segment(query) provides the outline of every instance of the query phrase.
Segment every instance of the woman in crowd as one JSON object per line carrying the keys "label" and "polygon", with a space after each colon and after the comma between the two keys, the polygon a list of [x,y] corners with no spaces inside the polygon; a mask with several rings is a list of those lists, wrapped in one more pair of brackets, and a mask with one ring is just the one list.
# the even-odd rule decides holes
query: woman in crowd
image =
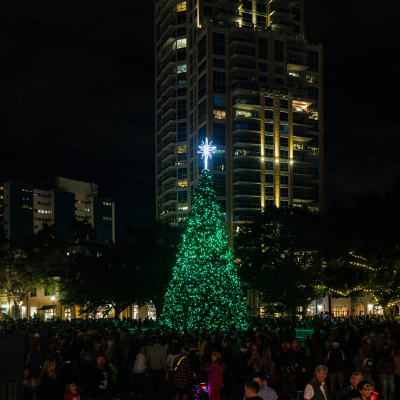
{"label": "woman in crowd", "polygon": [[346,386],[338,392],[336,393],[335,398],[337,400],[351,400],[358,397],[358,383],[362,381],[363,379],[362,375],[360,372],[356,372],[351,375],[350,380],[350,384]]}
{"label": "woman in crowd", "polygon": [[40,384],[42,395],[42,400],[58,400],[62,399],[65,391],[65,385],[61,381],[58,376],[56,369],[56,361],[52,358],[47,358],[44,363],[43,371],[41,377]]}
{"label": "woman in crowd", "polygon": [[369,381],[360,381],[357,386],[358,393],[357,397],[352,399],[353,400],[370,400],[373,393],[373,389],[374,389],[371,385]]}

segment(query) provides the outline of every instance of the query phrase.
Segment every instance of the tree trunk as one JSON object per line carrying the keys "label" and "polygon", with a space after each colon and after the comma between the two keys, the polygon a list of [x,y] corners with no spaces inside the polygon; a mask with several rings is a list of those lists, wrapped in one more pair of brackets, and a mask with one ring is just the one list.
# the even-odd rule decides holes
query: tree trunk
{"label": "tree trunk", "polygon": [[20,310],[19,303],[17,301],[13,300],[14,306],[14,318],[16,319],[20,318]]}
{"label": "tree trunk", "polygon": [[389,306],[387,305],[383,306],[382,305],[384,315],[385,317],[389,317],[391,315],[391,311]]}
{"label": "tree trunk", "polygon": [[158,322],[160,318],[163,310],[163,302],[162,298],[161,300],[156,299],[158,300],[152,300],[154,306],[156,311],[156,318]]}
{"label": "tree trunk", "polygon": [[120,304],[115,304],[113,305],[115,313],[115,317],[113,318],[119,318],[119,316],[127,307],[127,305],[123,303],[118,303]]}

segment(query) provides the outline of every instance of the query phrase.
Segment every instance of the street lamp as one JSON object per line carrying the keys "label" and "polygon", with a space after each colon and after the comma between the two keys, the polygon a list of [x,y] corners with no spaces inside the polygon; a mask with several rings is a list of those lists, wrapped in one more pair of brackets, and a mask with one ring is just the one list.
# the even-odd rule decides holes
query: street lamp
{"label": "street lamp", "polygon": [[54,313],[55,315],[54,310],[54,303],[55,297],[53,296],[52,295],[51,299],[53,303],[53,319],[54,317]]}

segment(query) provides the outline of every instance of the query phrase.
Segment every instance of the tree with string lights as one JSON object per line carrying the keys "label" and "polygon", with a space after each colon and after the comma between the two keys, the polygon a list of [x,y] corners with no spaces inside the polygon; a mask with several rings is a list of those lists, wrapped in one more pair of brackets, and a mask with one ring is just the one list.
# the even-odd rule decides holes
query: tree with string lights
{"label": "tree with string lights", "polygon": [[244,300],[242,294],[242,287],[228,240],[225,224],[216,201],[216,196],[213,186],[211,173],[207,168],[207,162],[216,149],[206,140],[200,147],[200,152],[205,160],[205,168],[202,172],[197,190],[192,202],[191,210],[178,252],[176,265],[173,270],[173,276],[168,288],[165,298],[165,308],[162,317],[163,322],[169,326],[182,329],[191,328],[200,328],[203,324],[210,328],[217,328],[228,331],[233,325],[239,329],[245,329],[248,325],[248,317]]}

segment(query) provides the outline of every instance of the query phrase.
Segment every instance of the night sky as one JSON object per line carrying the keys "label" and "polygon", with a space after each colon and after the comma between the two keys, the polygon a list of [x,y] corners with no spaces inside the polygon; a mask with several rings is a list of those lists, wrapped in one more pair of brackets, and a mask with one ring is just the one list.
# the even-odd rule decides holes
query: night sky
{"label": "night sky", "polygon": [[[86,0],[70,0],[62,2],[53,0],[21,1],[9,0],[0,3],[0,114],[1,154],[0,182],[13,181],[35,184],[55,174],[67,178],[98,183],[101,194],[115,199],[118,230],[127,223],[137,226],[153,222],[155,217],[154,182],[154,67],[153,0],[90,1]],[[398,0],[379,2],[368,0],[306,0],[306,37],[311,42],[320,42],[324,45],[325,188],[326,203],[335,200],[348,202],[354,193],[376,190],[390,184],[391,179],[400,172],[398,152],[400,148],[399,96],[400,80],[397,59],[400,48],[399,22],[400,6]]]}

